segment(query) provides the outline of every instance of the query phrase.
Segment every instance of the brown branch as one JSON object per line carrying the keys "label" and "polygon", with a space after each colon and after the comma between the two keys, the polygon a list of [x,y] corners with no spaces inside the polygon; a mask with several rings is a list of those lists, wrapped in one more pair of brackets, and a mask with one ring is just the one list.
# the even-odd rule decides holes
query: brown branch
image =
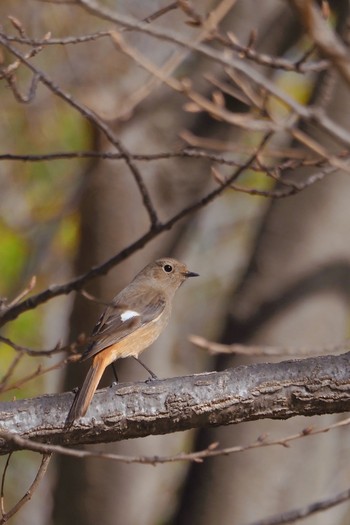
{"label": "brown branch", "polygon": [[[220,22],[231,8],[235,4],[236,0],[222,0],[211,10],[207,19],[203,21],[200,27],[200,31],[193,38],[193,43],[198,43],[203,41],[209,36],[213,29],[217,27]],[[144,85],[131,94],[125,102],[125,105],[115,118],[118,120],[124,120],[130,116],[135,109],[137,105],[141,103],[147,96],[149,96],[160,83],[159,79],[152,77],[146,81]],[[189,53],[189,49],[180,49],[182,50],[177,50],[171,54],[169,59],[162,65],[161,69],[164,75],[169,76],[180,66],[187,57]],[[180,5],[183,7],[184,2]],[[123,28],[120,31],[127,29]]]}
{"label": "brown branch", "polygon": [[0,69],[0,77],[4,78],[8,84],[12,91],[17,101],[21,103],[27,104],[33,101],[34,97],[35,97],[39,79],[38,75],[33,74],[28,90],[27,94],[22,94],[19,90],[17,83],[16,78],[14,74],[8,74],[2,69]]}
{"label": "brown branch", "polygon": [[158,218],[149,193],[147,188],[138,169],[132,159],[129,152],[104,121],[94,112],[87,107],[80,103],[69,94],[65,92],[58,86],[42,71],[38,69],[20,52],[15,48],[6,40],[6,35],[0,34],[0,43],[14,55],[23,63],[37,76],[38,80],[42,83],[52,92],[71,106],[103,133],[109,142],[114,145],[121,155],[133,176],[141,195],[144,206],[149,216],[152,228],[156,226],[158,222]]}
{"label": "brown branch", "polygon": [[11,362],[7,370],[3,376],[0,381],[0,392],[4,391],[15,370],[17,366],[24,356],[24,352],[20,352],[15,355],[15,356]]}
{"label": "brown branch", "polygon": [[179,2],[175,1],[160,9],[150,15],[149,15],[142,20],[145,22],[150,23],[167,13],[178,8],[178,3]]}
{"label": "brown branch", "polygon": [[[52,444],[68,445],[109,442],[149,435],[169,433],[196,427],[225,425],[265,418],[285,419],[299,415],[309,416],[319,414],[346,412],[350,410],[350,353],[337,356],[324,356],[278,363],[249,365],[223,371],[154,381],[147,383],[126,383],[98,391],[95,395],[88,413],[69,429],[65,427],[66,416],[73,400],[74,394],[50,395],[0,404],[0,432],[14,433],[31,440]],[[14,448],[0,438],[0,453],[7,453]]]}
{"label": "brown branch", "polygon": [[10,452],[7,457],[2,476],[1,483],[0,505],[0,507],[1,516],[4,516],[5,512],[4,501],[4,489],[6,476],[12,454],[12,452]]}
{"label": "brown branch", "polygon": [[55,354],[60,353],[74,349],[78,346],[76,342],[68,345],[63,346],[59,343],[54,347],[50,349],[35,349],[23,346],[16,343],[8,338],[4,336],[0,335],[0,342],[8,346],[17,352],[21,354],[25,354],[30,356],[35,357],[43,356],[48,357]]}
{"label": "brown branch", "polygon": [[10,455],[9,456],[5,466],[4,472],[2,477],[1,490],[1,512],[0,525],[6,522],[13,516],[32,498],[33,494],[39,485],[44,476],[46,472],[51,458],[51,453],[43,455],[41,463],[34,480],[22,498],[7,512],[5,512],[4,507],[4,489],[5,477],[8,466],[9,465]]}
{"label": "brown branch", "polygon": [[307,427],[295,434],[290,435],[283,438],[269,439],[267,434],[258,436],[257,440],[246,445],[240,445],[222,448],[218,448],[218,443],[213,443],[203,450],[188,453],[182,452],[174,455],[164,456],[138,456],[124,455],[93,450],[70,448],[59,445],[51,445],[30,440],[22,437],[17,434],[13,434],[5,432],[0,432],[0,437],[16,449],[28,450],[44,454],[55,453],[71,457],[75,457],[80,459],[90,457],[121,462],[129,464],[133,463],[149,465],[153,465],[178,462],[182,461],[197,462],[202,462],[206,459],[230,454],[239,453],[258,448],[264,448],[274,446],[281,446],[285,448],[289,448],[291,442],[311,436],[323,434],[350,425],[350,417],[336,423],[319,428]]}
{"label": "brown branch", "polygon": [[307,107],[299,103],[287,94],[280,88],[258,71],[239,58],[231,56],[206,45],[187,41],[179,35],[168,30],[163,30],[161,27],[144,23],[100,5],[93,0],[77,0],[82,7],[99,18],[105,19],[128,28],[135,29],[158,39],[176,44],[188,50],[200,53],[208,58],[213,60],[218,64],[234,68],[243,73],[253,82],[281,101],[295,113],[300,118],[308,122],[312,122],[322,128],[337,140],[345,144],[350,145],[350,133],[345,129],[332,120],[320,109]]}
{"label": "brown branch", "polygon": [[248,130],[263,131],[267,132],[276,131],[284,127],[270,120],[259,118],[255,118],[251,113],[237,113],[229,111],[225,107],[215,103],[192,89],[191,82],[187,79],[180,81],[175,78],[171,77],[142,54],[135,48],[127,44],[121,34],[116,31],[111,31],[111,38],[118,48],[131,58],[138,64],[172,89],[184,95],[191,103],[184,108],[193,111],[205,111],[214,118],[232,125],[236,125]]}
{"label": "brown branch", "polygon": [[[252,146],[240,145],[235,145],[226,142],[196,137],[187,131],[181,131],[181,138],[185,141],[190,143],[190,146],[184,148],[176,151],[170,151],[147,154],[131,154],[132,159],[139,162],[148,162],[166,159],[177,158],[196,158],[207,159],[222,164],[233,166],[239,167],[243,164],[237,160],[229,159],[218,153],[213,153],[202,148],[214,149],[225,152],[236,152],[248,154],[252,154],[254,149]],[[122,160],[122,156],[120,153],[97,151],[74,151],[70,152],[58,152],[38,154],[14,154],[8,153],[0,154],[0,160],[7,160],[27,162],[36,162],[56,160],[63,160],[93,158],[115,160]],[[301,163],[295,166],[298,167],[304,163],[313,163],[316,165],[320,162],[320,158],[315,156],[311,156],[307,153],[296,149],[287,148],[274,149],[270,148],[263,153],[267,157],[289,157],[289,164],[293,158],[297,160]],[[343,152],[342,157],[346,157],[346,152]],[[257,169],[261,169],[261,164]],[[294,167],[289,165],[288,168]]]}
{"label": "brown branch", "polygon": [[259,53],[250,47],[242,45],[229,32],[226,36],[216,32],[213,36],[213,40],[216,40],[226,47],[232,49],[238,53],[241,58],[245,58],[261,65],[276,69],[293,72],[304,73],[312,71],[316,72],[322,71],[330,66],[328,60],[322,60],[307,62],[306,61],[315,49],[313,48],[304,53],[301,58],[294,62],[284,58],[271,56],[261,53]]}
{"label": "brown branch", "polygon": [[[233,49],[248,59],[258,64],[281,70],[289,71],[293,71],[301,73],[322,71],[329,66],[329,60],[324,60],[312,61],[306,62],[314,50],[313,48],[303,54],[301,58],[294,62],[284,58],[267,55],[256,51],[252,49],[233,41],[229,38],[222,35],[215,34],[210,38],[221,40],[221,43]],[[101,38],[105,38],[110,36],[110,31],[101,31],[84,35],[70,36],[58,38],[58,37],[35,38],[10,35],[6,35],[7,40],[21,44],[41,47],[57,45],[75,45],[97,40]],[[142,21],[149,22],[154,20],[156,15],[160,16],[164,14],[172,8],[175,9],[178,3],[169,4],[168,8],[164,8],[153,15],[147,17]]]}
{"label": "brown branch", "polygon": [[22,37],[10,35],[6,35],[6,39],[10,42],[15,42],[21,44],[33,46],[39,46],[44,48],[45,46],[62,45],[78,44],[98,40],[96,39],[102,38],[109,37],[109,31],[100,31],[88,35],[72,36],[60,38],[45,37],[40,39],[31,38],[27,36],[26,37]]}
{"label": "brown branch", "polygon": [[348,49],[343,43],[327,22],[315,2],[308,0],[290,0],[310,36],[313,40],[318,48],[330,61],[338,71],[349,86],[350,84],[350,62]]}
{"label": "brown branch", "polygon": [[331,346],[310,348],[312,347],[287,347],[277,346],[255,345],[247,345],[235,343],[233,344],[223,344],[211,341],[197,335],[189,335],[189,341],[196,346],[207,351],[212,355],[223,354],[235,354],[251,356],[296,356],[317,355],[329,353],[345,352],[349,350],[350,340],[346,340]]}
{"label": "brown branch", "polygon": [[3,386],[1,390],[2,393],[17,389],[32,380],[54,370],[57,370],[62,367],[70,363],[78,361],[80,358],[80,354],[74,354],[57,362],[53,365],[47,367],[43,367],[40,363],[33,372],[28,373],[27,375],[23,376],[7,386]]}
{"label": "brown branch", "polygon": [[324,511],[342,503],[350,499],[350,489],[348,489],[331,497],[313,503],[305,507],[283,513],[248,524],[251,525],[280,525],[292,523],[306,518],[318,512]]}
{"label": "brown branch", "polygon": [[[87,272],[62,285],[53,285],[42,292],[32,296],[16,305],[4,311],[0,312],[0,326],[2,326],[7,322],[16,318],[22,313],[35,308],[39,305],[57,296],[70,293],[79,290],[88,282],[98,276],[104,275],[112,268],[146,245],[150,241],[162,233],[171,229],[177,222],[207,205],[224,192],[224,190],[248,168],[255,161],[260,148],[258,148],[257,152],[253,155],[227,179],[227,184],[222,185],[180,211],[171,218],[166,223],[159,223],[134,242],[114,256],[98,266],[93,267]],[[261,148],[267,139],[265,136],[260,145]]]}
{"label": "brown branch", "polygon": [[[60,159],[64,160],[90,158],[94,158],[114,160],[123,160],[121,153],[89,151],[78,151],[76,152],[60,152],[41,154],[0,154],[0,160],[7,160],[27,162],[33,162],[50,161]],[[188,148],[177,151],[172,151],[149,154],[129,154],[134,161],[143,162],[148,162],[176,158],[191,158],[204,159],[231,166],[240,167],[242,162],[226,158],[221,155],[202,150]],[[282,151],[275,150],[274,154],[283,155]],[[252,148],[246,151],[242,151],[252,155]]]}

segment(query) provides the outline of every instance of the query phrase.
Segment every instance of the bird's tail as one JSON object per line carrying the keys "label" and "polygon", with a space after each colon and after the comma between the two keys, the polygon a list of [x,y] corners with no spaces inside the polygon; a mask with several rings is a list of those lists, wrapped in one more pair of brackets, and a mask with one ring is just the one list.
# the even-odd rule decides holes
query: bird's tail
{"label": "bird's tail", "polygon": [[88,372],[81,388],[76,395],[67,417],[65,425],[69,427],[73,424],[75,420],[85,415],[105,369],[107,365],[103,359],[97,359],[97,356],[96,356]]}

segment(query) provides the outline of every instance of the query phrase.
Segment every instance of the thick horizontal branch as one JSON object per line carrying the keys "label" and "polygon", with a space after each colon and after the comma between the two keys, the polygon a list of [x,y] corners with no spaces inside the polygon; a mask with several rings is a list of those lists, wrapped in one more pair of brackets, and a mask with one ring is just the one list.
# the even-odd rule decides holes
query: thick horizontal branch
{"label": "thick horizontal branch", "polygon": [[[74,397],[73,392],[11,402],[0,403],[0,432],[15,433],[27,438],[50,444],[65,444],[70,445],[109,442],[150,435],[170,433],[197,427],[225,425],[264,418],[285,419],[299,415],[309,416],[319,414],[346,412],[350,410],[350,352],[339,356],[327,356],[269,364],[255,364],[217,372],[154,381],[147,383],[124,383],[97,392],[87,414],[68,429],[64,427],[67,413]],[[0,438],[0,453],[5,453],[15,447]]]}

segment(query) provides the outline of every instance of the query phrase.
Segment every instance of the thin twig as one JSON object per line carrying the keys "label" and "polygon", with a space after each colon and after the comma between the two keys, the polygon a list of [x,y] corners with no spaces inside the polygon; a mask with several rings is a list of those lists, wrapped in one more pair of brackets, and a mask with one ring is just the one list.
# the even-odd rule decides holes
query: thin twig
{"label": "thin twig", "polygon": [[213,190],[197,201],[184,208],[165,223],[158,223],[156,227],[151,229],[134,242],[100,265],[92,268],[84,274],[73,279],[62,285],[54,285],[43,291],[0,313],[0,326],[4,325],[5,323],[18,317],[21,313],[35,308],[39,305],[57,296],[70,293],[81,289],[89,281],[108,272],[112,268],[140,249],[150,241],[162,233],[171,229],[177,222],[207,205],[224,192],[226,188],[244,172],[256,159],[258,154],[270,136],[266,135],[261,142],[255,153],[227,179],[226,183]]}
{"label": "thin twig", "polygon": [[12,454],[12,452],[10,452],[7,457],[2,476],[1,483],[0,503],[1,518],[5,515],[4,496],[4,488],[6,475],[9,465]]}
{"label": "thin twig", "polygon": [[8,465],[9,464],[10,454],[6,463],[2,479],[1,488],[1,508],[2,516],[0,520],[0,525],[4,524],[6,522],[13,516],[32,498],[33,494],[39,485],[41,481],[45,475],[52,455],[51,452],[43,455],[41,463],[34,480],[22,498],[7,512],[5,512],[4,507],[3,501],[4,497],[4,488],[5,476]]}
{"label": "thin twig", "polygon": [[151,465],[179,462],[179,461],[202,462],[208,458],[224,456],[248,451],[253,449],[280,446],[288,449],[290,443],[309,436],[313,436],[321,434],[350,425],[350,418],[347,418],[322,428],[306,427],[299,432],[282,438],[270,439],[267,434],[260,435],[255,441],[246,445],[239,445],[223,448],[219,448],[218,443],[212,443],[205,449],[199,451],[186,453],[182,452],[177,454],[166,456],[133,456],[102,452],[91,450],[64,447],[60,445],[54,445],[37,442],[9,432],[0,432],[0,437],[13,445],[15,450],[22,449],[43,453],[56,453],[72,457],[82,458],[91,457],[117,461],[125,463],[135,463]]}
{"label": "thin twig", "polygon": [[339,493],[334,496],[312,503],[304,507],[279,514],[274,515],[274,516],[250,523],[249,525],[280,525],[292,523],[306,518],[318,512],[324,511],[342,503],[350,499],[350,488],[344,491]]}
{"label": "thin twig", "polygon": [[31,292],[32,292],[36,285],[37,280],[36,276],[32,276],[27,286],[13,299],[10,303],[5,306],[10,307],[11,307],[18,303]]}
{"label": "thin twig", "polygon": [[128,151],[125,147],[108,126],[97,114],[87,107],[80,103],[69,94],[64,91],[49,78],[44,72],[39,70],[20,52],[7,41],[5,35],[0,34],[0,42],[35,74],[38,76],[38,80],[44,84],[52,92],[75,109],[85,118],[98,128],[115,147],[119,152],[124,160],[133,176],[138,187],[146,210],[149,216],[152,228],[156,227],[158,222],[158,218],[149,193],[147,188],[144,183],[141,174],[133,161]]}
{"label": "thin twig", "polygon": [[180,81],[175,78],[169,76],[136,49],[127,44],[121,34],[115,31],[111,31],[111,37],[114,43],[128,56],[147,71],[174,90],[182,94],[191,101],[189,105],[184,106],[192,111],[204,111],[219,120],[232,125],[236,125],[249,130],[270,132],[280,130],[284,128],[284,124],[278,124],[270,120],[259,118],[255,118],[252,114],[246,113],[235,113],[228,110],[224,107],[215,103],[192,89],[191,82],[187,80]]}
{"label": "thin twig", "polygon": [[324,56],[329,58],[330,61],[350,87],[350,62],[348,49],[334,31],[329,23],[325,20],[323,15],[317,5],[313,2],[302,0],[291,0],[291,1],[297,12],[301,21],[304,25],[308,33]]}
{"label": "thin twig", "polygon": [[[301,58],[294,62],[284,58],[267,55],[256,51],[240,44],[221,36],[228,47],[232,47],[236,51],[241,54],[243,53],[246,58],[258,64],[281,70],[300,72],[298,73],[317,72],[322,71],[329,66],[329,61],[324,59],[315,61],[306,61],[315,49],[313,48],[306,52]],[[10,35],[6,35],[7,40],[21,44],[41,47],[59,45],[75,45],[97,40],[101,38],[105,38],[110,36],[110,31],[99,31],[91,34],[62,37],[57,37],[35,38]],[[161,15],[165,14],[165,8],[152,15],[148,16],[142,20],[148,23],[155,18],[157,14]],[[217,35],[212,35],[212,39],[216,39]],[[170,11],[170,6],[175,4],[168,5]]]}
{"label": "thin twig", "polygon": [[51,371],[56,370],[69,363],[74,362],[80,359],[80,354],[75,354],[77,355],[72,355],[66,358],[61,360],[53,365],[49,367],[43,367],[42,365],[38,365],[36,369],[32,372],[15,381],[15,382],[3,388],[2,391],[3,393],[14,390],[19,388],[31,380],[34,379]]}
{"label": "thin twig", "polygon": [[310,348],[312,347],[287,347],[260,345],[255,345],[231,344],[227,345],[207,340],[203,337],[196,335],[191,335],[188,339],[193,344],[198,347],[206,350],[211,354],[215,355],[220,354],[235,354],[253,356],[280,356],[291,355],[298,356],[317,355],[329,353],[345,352],[349,350],[350,339],[348,339],[332,346],[320,347]]}
{"label": "thin twig", "polygon": [[20,353],[17,353],[12,361],[9,366],[7,371],[3,376],[0,382],[0,392],[4,391],[7,384],[13,374],[15,369],[24,356],[25,354],[22,352],[18,352]]}
{"label": "thin twig", "polygon": [[282,102],[288,107],[300,118],[308,122],[312,122],[322,128],[329,134],[339,141],[350,146],[350,133],[344,128],[329,118],[324,112],[317,109],[305,106],[299,103],[261,73],[239,58],[224,53],[206,45],[187,41],[179,35],[168,30],[165,30],[158,26],[152,25],[137,21],[131,17],[118,13],[104,6],[99,5],[93,0],[78,0],[79,4],[91,13],[99,17],[132,29],[136,29],[155,38],[173,43],[189,50],[197,52],[213,60],[218,64],[231,67],[243,73],[252,81],[258,85],[268,93],[272,95]]}

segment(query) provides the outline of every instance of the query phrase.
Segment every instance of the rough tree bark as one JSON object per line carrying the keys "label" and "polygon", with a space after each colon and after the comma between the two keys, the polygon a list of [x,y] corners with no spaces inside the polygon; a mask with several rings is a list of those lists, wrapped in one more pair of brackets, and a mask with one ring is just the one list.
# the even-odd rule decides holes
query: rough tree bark
{"label": "rough tree bark", "polygon": [[350,353],[339,356],[328,356],[290,361],[242,366],[224,371],[143,383],[128,383],[98,391],[87,414],[68,429],[64,427],[66,414],[72,401],[73,394],[54,395],[0,404],[0,453],[7,453],[12,449],[1,438],[1,432],[16,433],[23,437],[48,444],[63,444],[68,445],[101,443],[150,435],[171,433],[191,428],[224,425],[267,418],[278,419],[287,419],[294,416],[343,412],[350,409]]}

